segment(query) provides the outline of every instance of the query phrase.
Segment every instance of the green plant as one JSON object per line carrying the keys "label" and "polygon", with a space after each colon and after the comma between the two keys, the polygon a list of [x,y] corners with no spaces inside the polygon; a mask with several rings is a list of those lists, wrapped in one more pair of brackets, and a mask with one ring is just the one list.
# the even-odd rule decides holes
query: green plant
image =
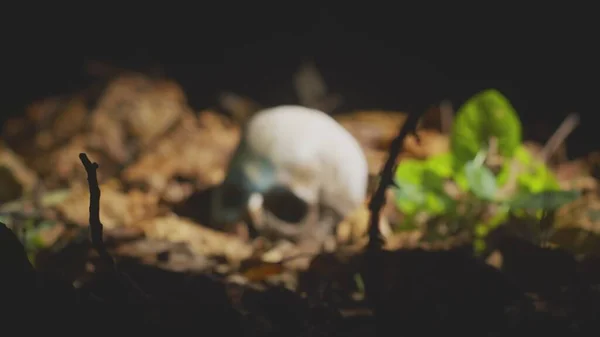
{"label": "green plant", "polygon": [[[400,227],[409,229],[418,228],[417,219],[426,218],[427,231],[431,232],[442,227],[446,235],[466,231],[473,237],[475,249],[478,253],[485,250],[485,238],[490,231],[507,220],[511,216],[535,216],[540,220],[544,211],[552,211],[577,198],[579,194],[573,191],[561,191],[556,178],[547,166],[533,155],[522,145],[521,124],[516,112],[510,103],[499,91],[491,89],[478,93],[459,108],[450,137],[452,151],[422,160],[408,159],[399,163],[395,172],[396,192],[396,205],[406,218]],[[439,238],[429,233],[428,238]]]}

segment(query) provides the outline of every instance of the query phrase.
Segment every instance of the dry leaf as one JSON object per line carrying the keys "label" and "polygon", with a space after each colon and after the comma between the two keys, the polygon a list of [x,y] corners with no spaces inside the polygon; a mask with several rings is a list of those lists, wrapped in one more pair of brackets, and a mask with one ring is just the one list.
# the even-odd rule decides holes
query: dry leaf
{"label": "dry leaf", "polygon": [[424,159],[436,155],[446,153],[450,151],[450,145],[448,136],[433,130],[418,130],[417,133],[419,139],[418,143],[414,135],[408,135],[404,141],[403,155],[408,157],[412,157],[420,159]]}
{"label": "dry leaf", "polygon": [[[367,234],[370,218],[370,213],[366,204],[351,214],[348,218],[342,221],[338,226],[336,235],[339,242],[346,243],[354,243],[363,241],[367,238]],[[380,216],[380,226],[379,224],[380,231],[384,238],[391,236],[392,232],[391,228],[387,219],[385,216]]]}
{"label": "dry leaf", "polygon": [[5,169],[2,175],[3,189],[4,189],[3,194],[2,201],[12,200],[21,196],[22,194],[31,192],[38,182],[38,178],[34,171],[31,170],[20,157],[7,147],[0,143],[0,166]]}
{"label": "dry leaf", "polygon": [[333,117],[354,136],[362,146],[369,148],[387,151],[392,140],[397,134],[399,129],[405,122],[407,115],[401,112],[385,111],[373,110],[375,111],[361,111],[350,113],[337,115]]}
{"label": "dry leaf", "polygon": [[[101,185],[100,214],[100,218],[102,222],[107,229],[111,229],[120,226],[131,226],[144,219],[150,218],[158,213],[158,196],[150,193],[144,193],[138,190],[132,190],[128,192],[123,192],[118,184],[113,181]],[[71,193],[61,202],[56,206],[56,210],[71,222],[83,225],[87,225],[89,220],[89,191],[88,186],[82,183],[72,186]]]}
{"label": "dry leaf", "polygon": [[284,270],[283,264],[278,262],[268,262],[261,260],[253,259],[244,261],[240,269],[241,275],[245,277],[248,281],[253,282],[261,282],[267,279],[272,276],[281,274]]}
{"label": "dry leaf", "polygon": [[196,254],[207,256],[224,256],[232,263],[237,263],[251,256],[252,250],[251,245],[239,239],[238,237],[204,227],[184,218],[174,215],[154,218],[140,222],[136,226],[142,229],[149,238],[174,242],[183,242],[187,243],[192,251]]}
{"label": "dry leaf", "polygon": [[109,153],[111,158],[120,163],[126,162],[132,155],[131,145],[142,148],[150,145],[159,137],[163,135],[178,121],[182,114],[189,111],[184,92],[175,82],[164,80],[153,80],[142,75],[134,74],[126,74],[118,77],[110,82],[92,114],[90,142],[93,147],[103,149]]}
{"label": "dry leaf", "polygon": [[[176,129],[157,144],[151,151],[147,151],[135,162],[124,170],[123,176],[126,181],[132,183],[141,183],[160,193],[164,193],[170,182],[174,177],[184,177],[195,182],[197,188],[203,188],[219,183],[224,179],[225,169],[229,159],[239,139],[239,130],[236,126],[228,125],[212,112],[206,111],[200,115],[199,121],[193,116],[187,115]],[[200,123],[206,126],[199,126]]]}

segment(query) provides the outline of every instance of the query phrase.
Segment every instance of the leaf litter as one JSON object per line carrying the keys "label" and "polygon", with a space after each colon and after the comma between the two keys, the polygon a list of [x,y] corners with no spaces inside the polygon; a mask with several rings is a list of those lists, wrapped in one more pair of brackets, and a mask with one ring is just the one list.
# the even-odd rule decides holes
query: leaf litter
{"label": "leaf litter", "polygon": [[[249,239],[243,222],[229,228],[212,228],[207,219],[211,189],[224,179],[226,167],[239,139],[241,123],[261,105],[231,93],[221,97],[222,107],[195,112],[187,104],[184,92],[175,82],[128,72],[115,74],[99,92],[44,99],[29,106],[24,116],[4,124],[0,161],[3,190],[0,211],[3,221],[16,233],[25,227],[26,219],[41,218],[53,226],[26,225],[41,247],[28,257],[36,267],[98,297],[115,287],[102,276],[107,272],[87,238],[90,219],[90,198],[86,171],[82,169],[78,154],[85,153],[98,164],[99,208],[107,249],[116,259],[119,269],[151,296],[169,298],[168,303],[153,303],[165,325],[178,323],[180,328],[219,315],[252,336],[297,334],[316,335],[362,335],[374,332],[373,308],[364,300],[365,256],[370,213],[366,204],[339,225],[335,234],[342,246],[337,251],[314,256],[305,264],[292,262],[304,258],[291,243]],[[556,159],[549,164],[561,184],[584,192],[583,197],[559,211],[555,241],[575,256],[586,256],[580,261],[559,249],[539,249],[501,237],[490,266],[463,253],[468,242],[458,237],[435,243],[423,242],[420,230],[394,231],[404,217],[397,209],[389,190],[378,227],[385,239],[385,253],[381,257],[385,278],[381,289],[388,297],[387,305],[376,312],[391,331],[417,331],[426,335],[433,328],[417,323],[429,320],[441,331],[470,325],[474,331],[494,331],[503,335],[534,328],[532,318],[543,320],[547,331],[560,327],[591,324],[591,299],[600,297],[593,287],[580,286],[583,275],[589,284],[600,281],[590,264],[600,253],[600,220],[591,216],[600,209],[596,154],[574,160]],[[358,111],[334,114],[334,118],[357,138],[367,157],[374,184],[396,134],[407,118],[407,114],[389,111]],[[449,151],[450,137],[443,129],[441,109],[433,108],[422,117],[418,131],[404,139],[398,162],[411,158],[424,159]],[[324,105],[325,93],[301,89],[305,100]],[[543,260],[554,267],[545,270],[527,271],[528,267]],[[186,304],[201,304],[196,319],[185,308]],[[80,265],[58,264],[76,253]],[[145,321],[130,315],[131,325],[143,326]],[[533,152],[542,148],[540,144],[528,143]],[[215,329],[227,330],[226,324],[215,324]],[[3,254],[19,248],[4,246]],[[123,321],[110,314],[114,324]]]}

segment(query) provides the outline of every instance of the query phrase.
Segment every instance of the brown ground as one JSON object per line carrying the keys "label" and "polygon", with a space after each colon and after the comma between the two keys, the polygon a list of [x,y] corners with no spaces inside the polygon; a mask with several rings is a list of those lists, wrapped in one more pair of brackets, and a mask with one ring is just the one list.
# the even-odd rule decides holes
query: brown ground
{"label": "brown ground", "polygon": [[[341,224],[337,234],[339,241],[353,244],[335,253],[315,257],[307,270],[281,257],[293,255],[293,244],[270,245],[263,241],[248,242],[240,228],[222,230],[208,227],[208,202],[212,188],[224,178],[224,168],[239,137],[239,123],[259,105],[240,97],[226,103],[230,118],[217,108],[196,112],[188,106],[182,89],[171,81],[125,72],[102,86],[102,90],[89,90],[72,96],[51,98],[32,104],[23,117],[5,123],[0,151],[2,219],[17,235],[1,229],[3,296],[16,299],[11,311],[20,313],[34,324],[20,329],[36,327],[110,327],[112,332],[127,326],[141,331],[148,327],[218,335],[241,334],[249,336],[372,336],[376,325],[396,335],[430,335],[435,332],[504,335],[531,332],[539,334],[563,332],[571,336],[596,327],[600,313],[600,267],[597,261],[600,202],[594,170],[597,154],[571,161],[556,157],[552,167],[563,184],[585,191],[584,196],[562,212],[569,215],[555,239],[562,248],[541,248],[499,233],[494,251],[485,262],[472,258],[468,244],[459,238],[430,245],[420,241],[420,231],[393,233],[389,229],[398,215],[392,205],[386,205],[381,227],[386,235],[386,251],[379,259],[384,281],[375,321],[372,303],[366,303],[363,283],[370,281],[363,249],[369,213],[365,207]],[[383,111],[361,111],[337,115],[338,120],[359,139],[368,157],[371,173],[376,176],[386,158],[389,144],[406,118],[404,113]],[[100,218],[104,226],[106,246],[127,277],[116,276],[87,241],[90,200],[86,173],[78,156],[82,152],[99,164],[98,175],[101,191]],[[420,142],[413,136],[406,139],[401,158],[422,158],[448,150],[448,139],[436,122],[437,110],[427,113],[419,131]],[[25,242],[38,274],[29,273],[16,237]]]}

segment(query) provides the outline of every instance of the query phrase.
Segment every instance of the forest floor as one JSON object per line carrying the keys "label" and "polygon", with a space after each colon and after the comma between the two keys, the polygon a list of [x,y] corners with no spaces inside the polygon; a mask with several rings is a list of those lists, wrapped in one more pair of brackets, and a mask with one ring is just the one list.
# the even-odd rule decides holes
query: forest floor
{"label": "forest floor", "polygon": [[[220,105],[201,111],[192,111],[179,84],[164,79],[126,72],[112,76],[98,85],[69,96],[48,98],[30,105],[23,116],[5,122],[0,151],[1,219],[12,231],[1,232],[2,298],[14,298],[12,310],[34,324],[20,324],[19,331],[85,326],[115,332],[123,329],[180,331],[219,335],[270,336],[363,336],[384,335],[430,336],[434,333],[458,333],[482,336],[514,336],[528,333],[572,336],[600,330],[600,240],[600,193],[598,187],[598,154],[570,160],[558,152],[551,167],[561,184],[584,192],[571,206],[571,225],[562,229],[560,243],[544,248],[518,237],[499,235],[495,249],[483,257],[474,257],[469,240],[450,238],[434,243],[422,241],[422,231],[385,231],[385,251],[377,259],[384,276],[376,305],[364,295],[370,261],[364,252],[369,212],[366,205],[339,225],[335,234],[343,249],[313,257],[308,267],[293,264],[294,244],[249,240],[243,223],[226,229],[210,227],[210,196],[214,187],[224,179],[226,165],[239,139],[240,122],[259,107],[251,100],[231,94],[221,97]],[[371,176],[376,176],[385,162],[390,144],[408,115],[391,111],[359,111],[335,114],[335,118],[358,139],[367,156]],[[449,136],[441,130],[437,108],[425,113],[417,141],[413,135],[405,139],[401,158],[427,158],[449,150]],[[104,247],[115,260],[118,271],[112,268],[109,258],[90,242],[90,189],[80,152],[98,164],[97,177],[101,191],[99,215],[104,231]],[[392,201],[383,208],[384,228],[392,228],[398,214]],[[526,143],[533,151],[543,144]]]}

